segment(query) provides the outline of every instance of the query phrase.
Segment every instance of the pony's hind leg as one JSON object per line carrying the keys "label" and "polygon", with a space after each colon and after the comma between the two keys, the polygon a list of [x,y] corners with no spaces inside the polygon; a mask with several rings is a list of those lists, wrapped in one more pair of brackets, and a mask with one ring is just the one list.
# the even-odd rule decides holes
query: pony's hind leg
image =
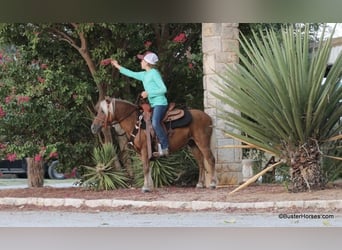
{"label": "pony's hind leg", "polygon": [[203,156],[201,152],[195,143],[191,142],[189,145],[192,153],[198,165],[199,171],[199,175],[198,182],[196,186],[198,188],[204,188],[205,186],[205,171],[204,160]]}
{"label": "pony's hind leg", "polygon": [[[210,182],[209,187],[215,190],[217,181],[215,167],[215,159],[213,154],[209,146],[210,145],[198,145],[195,141],[193,144],[189,144],[192,150],[192,152],[199,166],[199,171],[200,175],[199,177],[199,181],[197,185],[198,187],[205,186],[205,170],[210,176]],[[208,170],[205,165],[204,160],[206,161],[209,166]]]}
{"label": "pony's hind leg", "polygon": [[200,148],[199,148],[203,155],[203,156],[210,168],[209,172],[211,177],[210,182],[210,188],[215,189],[216,187],[217,180],[215,166],[215,159],[213,154],[209,146],[204,147]]}

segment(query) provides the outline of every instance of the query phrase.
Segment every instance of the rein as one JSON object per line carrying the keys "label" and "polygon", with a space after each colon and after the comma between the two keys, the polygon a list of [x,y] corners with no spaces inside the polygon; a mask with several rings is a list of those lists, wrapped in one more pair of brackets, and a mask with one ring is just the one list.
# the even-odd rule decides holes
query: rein
{"label": "rein", "polygon": [[[133,112],[137,111],[137,106],[136,109],[134,109],[125,116],[120,119],[117,121],[112,122],[111,125],[113,126],[117,124],[118,124],[126,119],[133,114]],[[116,102],[115,98],[113,98],[114,102],[112,101],[111,101],[113,104],[113,114],[114,114],[116,106]]]}
{"label": "rein", "polygon": [[[114,98],[108,103],[107,101],[107,107],[108,113],[103,121],[105,125],[104,124],[105,128],[109,122],[112,127],[120,123],[129,117],[135,112],[137,111],[137,107],[120,119],[116,121],[110,121],[114,118],[111,117],[114,115],[116,107],[116,99]],[[121,134],[117,134],[115,129],[115,133],[119,136],[123,136],[127,133],[125,132]],[[111,106],[113,107],[112,111],[110,111],[110,103],[114,104]]]}

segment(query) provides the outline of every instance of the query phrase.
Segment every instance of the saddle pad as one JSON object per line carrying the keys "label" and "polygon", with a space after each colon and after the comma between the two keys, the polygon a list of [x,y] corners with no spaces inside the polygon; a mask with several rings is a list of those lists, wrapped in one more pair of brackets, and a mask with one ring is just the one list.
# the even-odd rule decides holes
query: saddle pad
{"label": "saddle pad", "polygon": [[[164,122],[165,125],[167,129],[173,128],[171,129],[177,128],[184,127],[191,123],[192,119],[192,116],[188,109],[184,109],[184,116],[181,118],[177,120]],[[146,127],[145,121],[143,120],[142,119],[141,128],[143,129],[147,128]]]}
{"label": "saddle pad", "polygon": [[184,109],[184,116],[181,118],[176,120],[170,121],[168,121],[164,122],[165,125],[167,129],[172,128],[172,129],[177,128],[183,127],[186,126],[191,123],[192,120],[192,116],[188,109]]}

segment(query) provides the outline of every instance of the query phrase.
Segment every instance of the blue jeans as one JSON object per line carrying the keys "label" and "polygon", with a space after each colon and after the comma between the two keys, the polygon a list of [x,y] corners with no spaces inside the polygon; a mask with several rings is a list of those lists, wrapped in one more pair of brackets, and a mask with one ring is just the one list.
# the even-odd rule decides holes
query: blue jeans
{"label": "blue jeans", "polygon": [[169,146],[168,141],[168,137],[166,132],[162,126],[162,120],[164,117],[168,107],[167,105],[157,105],[153,107],[152,122],[152,126],[159,140],[162,149],[167,149]]}

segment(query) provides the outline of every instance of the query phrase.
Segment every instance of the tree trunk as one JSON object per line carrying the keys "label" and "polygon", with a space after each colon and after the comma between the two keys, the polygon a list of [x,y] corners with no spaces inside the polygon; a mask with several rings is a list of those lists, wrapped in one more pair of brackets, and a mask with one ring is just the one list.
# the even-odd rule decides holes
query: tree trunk
{"label": "tree trunk", "polygon": [[44,183],[44,173],[43,162],[42,160],[38,162],[35,161],[34,158],[28,158],[30,157],[26,158],[27,164],[27,173],[28,183],[28,187],[43,187]]}
{"label": "tree trunk", "polygon": [[291,164],[290,173],[292,184],[292,192],[302,192],[320,189],[323,189],[325,184],[321,167],[321,156],[320,151],[317,144],[313,141],[304,145],[297,150],[293,155],[291,159]]}

